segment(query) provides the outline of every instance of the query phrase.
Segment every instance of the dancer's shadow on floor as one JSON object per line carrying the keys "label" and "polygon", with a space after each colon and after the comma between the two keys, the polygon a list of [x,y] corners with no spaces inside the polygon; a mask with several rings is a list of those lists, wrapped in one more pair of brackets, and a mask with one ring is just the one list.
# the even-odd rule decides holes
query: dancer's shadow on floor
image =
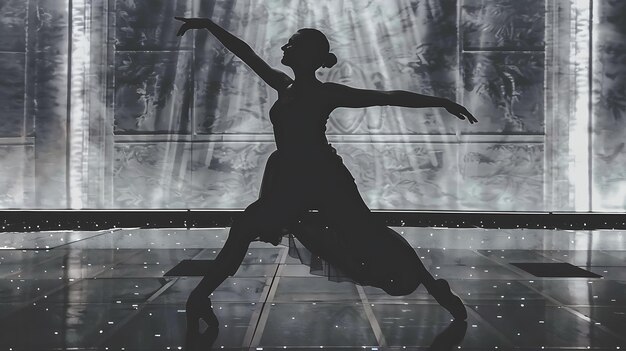
{"label": "dancer's shadow on floor", "polygon": [[[211,350],[219,334],[219,321],[214,313],[213,308],[209,306],[209,309],[204,311],[192,311],[191,313],[204,316],[203,320],[206,324],[206,330],[203,326],[197,325],[191,326],[187,326],[187,330],[185,344],[185,350],[195,351],[206,350]],[[465,336],[467,328],[467,321],[454,320],[439,334],[435,338],[429,348],[429,350],[436,351],[443,351],[454,350],[463,340]],[[190,313],[190,311],[185,312]]]}
{"label": "dancer's shadow on floor", "polygon": [[429,350],[436,351],[452,350],[456,348],[463,340],[465,336],[467,328],[467,322],[459,320],[453,320],[441,333],[437,335],[430,346]]}

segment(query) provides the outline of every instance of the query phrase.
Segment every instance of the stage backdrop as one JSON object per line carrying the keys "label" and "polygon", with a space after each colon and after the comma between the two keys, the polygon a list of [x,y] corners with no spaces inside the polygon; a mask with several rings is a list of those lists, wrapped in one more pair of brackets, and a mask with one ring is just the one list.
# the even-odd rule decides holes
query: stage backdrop
{"label": "stage backdrop", "polygon": [[181,39],[175,36],[179,24],[173,16],[209,17],[247,42],[273,66],[292,72],[280,64],[281,47],[298,28],[315,27],[325,32],[339,61],[335,68],[319,70],[319,79],[358,87],[385,90],[402,89],[450,98],[467,106],[481,122],[473,127],[438,109],[379,107],[334,110],[328,124],[329,139],[353,174],[364,199],[372,209],[399,210],[576,211],[626,211],[626,60],[625,1],[594,1],[557,0],[223,0],[0,0],[0,115],[0,207],[23,209],[44,208],[173,208],[242,209],[257,198],[264,164],[275,147],[268,112],[277,94],[206,31],[190,32]]}

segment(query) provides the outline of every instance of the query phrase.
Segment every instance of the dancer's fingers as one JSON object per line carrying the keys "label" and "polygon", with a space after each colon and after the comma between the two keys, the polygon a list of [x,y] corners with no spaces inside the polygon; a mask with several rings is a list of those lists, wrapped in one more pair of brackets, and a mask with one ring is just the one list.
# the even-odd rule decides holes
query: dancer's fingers
{"label": "dancer's fingers", "polygon": [[477,122],[477,119],[466,109],[464,109],[461,113],[465,116],[469,123],[473,124],[473,123]]}
{"label": "dancer's fingers", "polygon": [[468,112],[468,118],[470,122],[470,123],[474,124],[472,123],[477,123],[478,121],[473,115]]}

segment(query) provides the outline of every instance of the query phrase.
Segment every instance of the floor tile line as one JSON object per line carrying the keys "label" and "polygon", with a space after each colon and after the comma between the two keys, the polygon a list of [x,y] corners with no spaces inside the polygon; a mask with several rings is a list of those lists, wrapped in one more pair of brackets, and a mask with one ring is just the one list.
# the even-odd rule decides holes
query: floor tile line
{"label": "floor tile line", "polygon": [[357,284],[355,284],[358,293],[362,303],[364,310],[376,339],[379,347],[386,347],[387,343],[379,323],[374,314],[367,297],[362,286]]}
{"label": "floor tile line", "polygon": [[[505,349],[510,349],[515,346],[513,342],[503,333],[501,332],[490,323],[477,312],[469,307],[470,304],[464,300],[458,292],[451,289],[455,294],[459,295],[463,303],[466,307],[468,314],[468,321],[470,320],[469,316],[473,316],[473,318],[481,323],[486,326],[488,330],[489,330],[498,337],[506,344],[502,346]],[[463,280],[462,278],[457,280]],[[476,251],[475,249],[471,251]]]}
{"label": "floor tile line", "polygon": [[[288,249],[284,249],[280,258],[280,261],[277,266],[274,275],[271,280],[270,286],[265,300],[262,304],[256,324],[253,331],[250,333],[250,327],[246,335],[243,346],[251,349],[256,348],[259,344],[269,316],[270,307],[267,305],[273,302],[280,279],[281,274],[285,265],[286,260],[288,253]],[[251,323],[252,325],[252,318]]]}
{"label": "floor tile line", "polygon": [[[33,304],[39,303],[42,300],[46,299],[46,296],[51,295],[66,288],[74,285],[84,280],[91,279],[96,279],[97,275],[101,274],[109,269],[105,267],[95,273],[92,278],[68,278],[67,281],[68,284],[63,284],[45,293],[40,296],[22,303],[20,305],[16,310],[8,314],[5,318],[11,317],[12,315]],[[141,253],[139,251],[123,260],[124,261],[133,257]],[[2,279],[12,279],[16,280],[25,279],[21,277],[7,278],[6,277]],[[44,260],[43,264],[49,260]],[[50,259],[58,258],[54,257]],[[20,271],[13,274],[19,273]]]}
{"label": "floor tile line", "polygon": [[[20,279],[23,277],[12,277],[12,276],[20,274],[23,270],[23,268],[21,268],[17,270],[17,271],[0,276],[0,279]],[[62,254],[60,254],[56,256],[52,256],[48,258],[44,259],[36,264],[36,266],[38,266],[46,263],[55,259],[59,258]],[[52,249],[34,250],[24,249],[26,251],[52,251]],[[18,249],[18,250],[22,250],[23,249]]]}
{"label": "floor tile line", "polygon": [[[503,349],[508,350],[506,349],[511,349],[516,346],[503,332],[501,332],[490,323],[477,312],[469,307],[466,307],[468,314],[468,319],[469,321],[469,316],[473,316],[474,319],[483,323],[483,325],[487,326],[490,331],[497,336],[504,342]],[[469,305],[464,303],[467,306]]]}
{"label": "floor tile line", "polygon": [[176,277],[168,282],[159,289],[144,302],[140,304],[138,304],[137,308],[108,331],[108,337],[103,340],[98,346],[98,348],[103,348],[106,343],[120,330],[124,327],[134,318],[142,311],[148,306],[148,303],[154,300],[166,290],[178,281],[180,278]]}
{"label": "floor tile line", "polygon": [[53,249],[57,249],[66,246],[68,246],[75,243],[83,241],[102,236],[106,234],[110,234],[119,231],[121,231],[121,228],[115,228],[111,229],[103,230],[103,233],[101,233],[85,238],[66,243],[53,247]]}
{"label": "floor tile line", "polygon": [[[466,307],[468,314],[468,321],[472,315],[474,319],[480,322],[484,325],[494,334],[498,337],[505,343],[504,348],[507,349],[513,348],[515,346],[512,340],[509,339],[505,334],[501,332],[490,323],[477,312],[468,306],[472,305],[460,296],[464,296],[453,289],[451,289],[455,294],[459,295],[463,303]],[[476,249],[467,249],[482,256]],[[464,279],[455,279],[458,280],[466,280]],[[480,280],[479,278],[475,280]]]}
{"label": "floor tile line", "polygon": [[275,277],[268,277],[265,281],[265,286],[261,294],[259,300],[255,303],[260,304],[261,308],[256,308],[253,312],[250,318],[249,324],[243,339],[242,347],[248,348],[252,341],[254,334],[257,329],[261,314],[263,310],[264,305],[267,300],[267,295],[268,297],[270,287],[274,278]]}
{"label": "floor tile line", "polygon": [[23,250],[24,251],[42,251],[51,250],[71,244],[77,242],[82,241],[117,231],[122,228],[118,228],[116,229],[111,229],[87,230],[68,230],[52,231],[30,232],[4,232],[0,233],[1,234],[21,234],[28,235],[32,233],[60,233],[83,232],[93,232],[94,235],[84,238],[69,242],[54,246],[43,247],[35,248],[31,247],[23,248],[4,248],[0,249],[0,250],[15,251]]}
{"label": "floor tile line", "polygon": [[[531,283],[528,283],[528,280],[534,280],[532,278],[521,281],[518,282],[541,296],[545,299],[556,305],[560,307],[564,310],[568,312],[581,319],[587,323],[595,323],[595,321],[569,306],[556,299],[534,287]],[[617,333],[616,333],[611,330],[600,324],[594,324],[594,326],[612,336],[618,339],[622,340],[626,340],[626,337]],[[509,267],[502,263],[485,255],[484,256],[488,259],[507,269],[524,271],[514,266]],[[587,279],[596,279],[600,280],[600,278],[584,278]],[[541,277],[534,277],[538,280],[541,280]]]}
{"label": "floor tile line", "polygon": [[[98,346],[99,349],[104,347],[104,346],[113,336],[133,319],[153,301],[178,281],[180,280],[180,277],[174,277],[160,288],[148,298],[144,303],[138,304],[137,308],[126,317],[118,323],[112,328],[108,332],[109,336],[102,341]],[[192,260],[200,256],[206,249],[201,249],[196,255],[191,258]],[[168,279],[164,277],[160,277],[160,279]],[[134,257],[135,255],[130,256]]]}

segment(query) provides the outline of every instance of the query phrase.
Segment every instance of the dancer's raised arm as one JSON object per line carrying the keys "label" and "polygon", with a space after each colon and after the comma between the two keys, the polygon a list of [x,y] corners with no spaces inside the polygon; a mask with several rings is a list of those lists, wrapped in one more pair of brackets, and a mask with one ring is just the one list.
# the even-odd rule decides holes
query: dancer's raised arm
{"label": "dancer's raised arm", "polygon": [[419,94],[402,90],[396,90],[386,91],[363,89],[356,88],[336,83],[328,82],[324,84],[330,89],[330,95],[331,103],[333,107],[351,107],[353,108],[375,106],[394,106],[420,108],[429,107],[443,107],[450,113],[462,120],[466,119],[471,124],[478,122],[476,118],[464,107],[448,99]]}
{"label": "dancer's raised arm", "polygon": [[249,45],[245,42],[221,27],[208,18],[194,18],[174,17],[176,19],[184,22],[177,33],[178,37],[184,35],[187,30],[192,29],[207,29],[228,49],[245,63],[269,85],[274,89],[279,90],[285,87],[291,82],[291,78],[283,72],[268,65],[263,59],[259,57]]}

